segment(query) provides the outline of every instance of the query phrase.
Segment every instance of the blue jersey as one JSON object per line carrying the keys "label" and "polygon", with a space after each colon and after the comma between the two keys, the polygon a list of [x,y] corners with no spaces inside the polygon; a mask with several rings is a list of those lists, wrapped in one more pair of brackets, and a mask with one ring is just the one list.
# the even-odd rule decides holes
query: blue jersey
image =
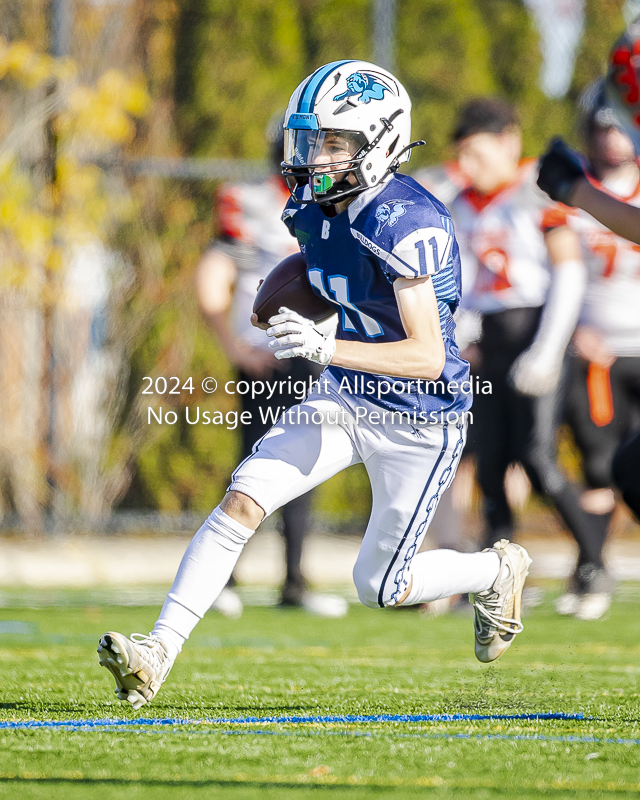
{"label": "blue jersey", "polygon": [[437,300],[446,356],[446,364],[438,382],[364,373],[330,365],[327,370],[341,385],[343,389],[392,411],[419,413],[418,421],[441,422],[440,412],[464,412],[471,406],[472,398],[468,363],[461,358],[454,337],[453,314],[460,300],[461,272],[458,248],[450,215],[445,206],[407,175],[393,175],[383,186],[365,191],[342,213],[329,218],[318,204],[299,205],[290,200],[283,213],[283,220],[297,240],[306,261],[308,278],[315,292],[337,308],[339,321],[337,339],[367,342],[392,342],[406,339],[393,287],[394,279],[431,276]]}

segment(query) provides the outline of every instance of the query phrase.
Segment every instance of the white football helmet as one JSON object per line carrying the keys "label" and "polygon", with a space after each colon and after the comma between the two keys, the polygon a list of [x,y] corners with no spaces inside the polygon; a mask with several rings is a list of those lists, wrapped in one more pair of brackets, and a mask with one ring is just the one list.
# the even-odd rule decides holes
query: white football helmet
{"label": "white football helmet", "polygon": [[607,74],[605,80],[605,90],[607,98],[628,136],[632,139],[637,154],[640,155],[640,17],[637,17],[628,27],[624,33],[614,44],[609,54]]}
{"label": "white football helmet", "polygon": [[386,70],[364,61],[343,60],[330,63],[318,69],[298,86],[291,98],[285,116],[285,158],[281,171],[295,202],[334,203],[378,184],[410,157],[412,147],[424,142],[411,142],[411,103],[405,88]]}
{"label": "white football helmet", "polygon": [[581,94],[578,104],[579,117],[578,122],[578,130],[583,139],[588,141],[594,129],[614,127],[620,130],[624,129],[610,102],[605,89],[605,78],[600,77],[590,83]]}

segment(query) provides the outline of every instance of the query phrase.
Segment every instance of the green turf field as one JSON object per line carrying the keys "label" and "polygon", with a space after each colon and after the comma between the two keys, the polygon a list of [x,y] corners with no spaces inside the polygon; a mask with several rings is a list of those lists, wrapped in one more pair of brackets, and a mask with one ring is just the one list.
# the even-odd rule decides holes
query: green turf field
{"label": "green turf field", "polygon": [[[0,718],[5,721],[165,718],[192,722],[79,729],[0,729],[0,797],[28,798],[172,798],[312,798],[323,792],[329,798],[402,797],[466,798],[595,798],[640,796],[640,621],[637,592],[627,589],[606,622],[580,623],[555,616],[549,599],[525,618],[525,631],[506,655],[492,666],[480,665],[473,656],[471,617],[450,616],[433,619],[416,612],[372,611],[355,605],[345,620],[321,620],[296,611],[249,607],[238,623],[211,614],[197,629],[156,702],[136,714],[116,701],[108,672],[99,668],[95,651],[98,636],[106,630],[148,631],[158,609],[86,605],[78,595],[69,607],[30,609],[11,607],[0,608]],[[584,714],[581,720],[520,720],[272,722],[263,718],[350,715],[510,715],[547,713]],[[258,717],[261,722],[206,721]]]}

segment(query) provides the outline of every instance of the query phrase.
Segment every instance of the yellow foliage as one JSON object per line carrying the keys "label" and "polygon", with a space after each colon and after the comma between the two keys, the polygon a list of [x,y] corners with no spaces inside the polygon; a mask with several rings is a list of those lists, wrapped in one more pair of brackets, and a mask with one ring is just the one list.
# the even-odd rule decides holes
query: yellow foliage
{"label": "yellow foliage", "polygon": [[2,281],[1,285],[5,288],[25,288],[25,280],[28,273],[26,265],[19,263],[9,263],[3,265],[2,274]]}
{"label": "yellow foliage", "polygon": [[149,109],[150,99],[142,80],[130,80],[119,70],[112,69],[104,73],[99,79],[97,83],[98,94],[103,101],[113,106],[119,106],[134,116],[141,116]]}
{"label": "yellow foliage", "polygon": [[57,178],[59,188],[62,194],[70,200],[83,200],[99,191],[99,187],[103,172],[95,165],[80,165],[76,160],[66,156],[60,156],[57,163]]}
{"label": "yellow foliage", "polygon": [[34,58],[34,51],[26,42],[18,41],[10,45],[6,51],[6,56],[9,69],[13,71],[21,70],[25,69],[27,64]]}
{"label": "yellow foliage", "polygon": [[137,117],[142,117],[149,111],[151,103],[151,99],[146,89],[145,83],[141,78],[130,82],[125,93],[123,100],[124,107],[127,112]]}
{"label": "yellow foliage", "polygon": [[153,9],[155,17],[160,21],[167,22],[171,20],[175,17],[179,10],[178,4],[172,1],[174,0],[156,0],[156,2]]}
{"label": "yellow foliage", "polygon": [[35,257],[39,260],[45,258],[51,245],[51,241],[54,231],[53,219],[35,211],[27,211],[21,213],[15,224],[14,229],[16,240],[27,256]]}
{"label": "yellow foliage", "polygon": [[20,41],[9,43],[0,36],[0,80],[10,76],[27,90],[52,80],[65,85],[62,94],[64,105],[53,121],[57,138],[56,183],[43,188],[38,187],[31,177],[20,169],[15,159],[9,157],[0,162],[0,234],[3,244],[0,286],[24,286],[29,279],[29,264],[38,264],[52,270],[63,270],[68,247],[86,239],[104,239],[113,222],[132,217],[135,207],[132,201],[119,198],[112,201],[105,193],[103,171],[95,164],[87,163],[87,157],[129,142],[136,133],[132,117],[141,117],[148,111],[151,101],[143,81],[138,77],[130,78],[118,69],[108,70],[91,86],[75,83],[77,72],[75,63],[68,59],[58,59],[36,52],[28,43]]}
{"label": "yellow foliage", "polygon": [[59,247],[52,246],[48,251],[46,261],[45,263],[47,268],[52,271],[61,271],[65,264],[64,254]]}
{"label": "yellow foliage", "polygon": [[0,223],[3,227],[8,228],[14,223],[18,215],[18,207],[12,198],[3,198],[0,202]]}
{"label": "yellow foliage", "polygon": [[138,80],[129,81],[119,70],[110,70],[100,77],[95,89],[85,86],[76,86],[70,91],[67,110],[60,114],[57,129],[61,134],[70,137],[75,135],[91,139],[95,148],[125,143],[131,140],[135,133],[135,127],[129,116],[141,116],[149,109],[150,99],[143,84]]}

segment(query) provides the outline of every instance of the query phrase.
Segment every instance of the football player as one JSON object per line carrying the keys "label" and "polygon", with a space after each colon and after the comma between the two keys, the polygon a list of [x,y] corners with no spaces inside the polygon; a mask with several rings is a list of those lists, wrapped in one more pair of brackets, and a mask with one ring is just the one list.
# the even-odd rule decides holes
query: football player
{"label": "football player", "polygon": [[[621,237],[640,245],[640,210],[634,205],[618,199],[589,181],[583,160],[560,139],[555,139],[540,163],[538,185],[553,199],[588,212],[603,225]],[[617,119],[634,144],[636,154],[640,154],[640,68],[637,55],[640,50],[640,17],[637,17],[610,50],[605,86],[606,98],[614,110]],[[613,476],[628,505],[640,520],[640,430],[618,449],[613,461]]]}
{"label": "football player", "polygon": [[505,474],[510,463],[521,461],[535,489],[550,497],[587,558],[596,558],[603,538],[601,517],[586,512],[580,505],[578,490],[566,478],[557,464],[555,438],[561,403],[560,379],[566,347],[577,323],[585,280],[585,270],[577,238],[565,229],[552,232],[545,241],[541,228],[544,210],[551,205],[535,186],[535,162],[520,160],[522,145],[517,117],[511,105],[495,98],[474,99],[462,110],[454,135],[461,168],[472,184],[451,205],[460,246],[463,272],[463,311],[481,315],[480,337],[477,346],[480,379],[490,383],[491,392],[477,394],[474,404],[474,440],[479,484],[484,497],[485,542],[512,535],[513,518],[505,490]]}
{"label": "football player", "polygon": [[117,696],[138,708],[154,697],[189,635],[227,581],[244,545],[266,515],[354,463],[364,463],[372,484],[372,511],[353,574],[360,601],[371,608],[418,604],[461,593],[475,594],[475,655],[483,662],[493,661],[509,647],[522,628],[520,616],[521,595],[530,560],[524,548],[503,540],[481,553],[464,554],[448,550],[418,552],[437,504],[452,480],[463,449],[471,400],[468,367],[455,345],[453,315],[460,298],[460,261],[448,209],[410,178],[395,173],[417,142],[410,142],[410,100],[403,86],[389,72],[364,61],[337,61],[318,69],[295,89],[286,112],[283,173],[292,195],[282,217],[301,248],[313,290],[334,306],[339,316],[336,338],[326,336],[309,320],[285,308],[270,320],[270,347],[279,359],[302,357],[327,367],[318,383],[303,402],[282,416],[235,471],[227,495],[198,531],[188,548],[155,627],[149,636],[106,633],[99,642],[100,662],[115,676]]}
{"label": "football player", "polygon": [[[579,236],[588,273],[588,283],[574,344],[576,355],[572,360],[572,374],[568,385],[567,416],[583,458],[583,468],[588,489],[581,497],[582,506],[608,520],[615,506],[611,473],[613,454],[620,443],[640,422],[640,248],[608,230],[585,211],[559,206],[547,216],[547,229],[565,225]],[[640,172],[631,139],[624,132],[605,95],[604,83],[601,78],[587,89],[581,103],[581,133],[586,145],[586,173],[592,185],[634,207],[640,207]],[[573,614],[582,619],[598,619],[610,606],[613,583],[604,570],[601,557],[594,563],[585,560],[579,567],[567,593],[558,599],[555,607],[562,613]]]}
{"label": "football player", "polygon": [[[588,180],[584,163],[579,154],[570,149],[562,139],[554,139],[540,162],[538,184],[551,198],[567,205],[582,208],[608,228],[622,237],[640,245],[640,211],[600,189]],[[637,17],[614,44],[609,54],[604,93],[619,122],[633,142],[636,152],[640,155],[640,68],[637,55],[640,50],[640,17]]]}

